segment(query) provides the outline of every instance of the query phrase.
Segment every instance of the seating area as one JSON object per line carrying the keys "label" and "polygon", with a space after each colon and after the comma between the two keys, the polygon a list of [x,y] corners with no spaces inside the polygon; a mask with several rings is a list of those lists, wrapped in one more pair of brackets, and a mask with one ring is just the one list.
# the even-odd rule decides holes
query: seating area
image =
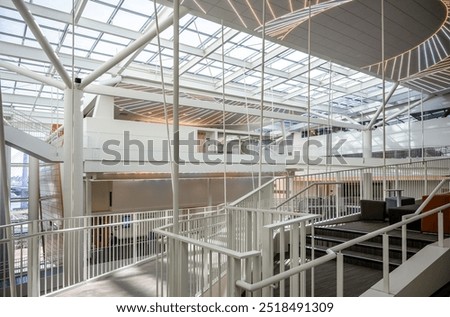
{"label": "seating area", "polygon": [[[402,216],[416,212],[422,203],[429,196],[423,196],[421,200],[417,201],[411,197],[400,197],[400,200],[396,197],[387,197],[385,201],[377,200],[360,200],[361,212],[361,220],[366,221],[375,221],[388,222],[390,225],[396,223],[402,220]],[[437,233],[438,224],[437,215],[434,215],[408,224],[407,229],[412,230],[430,233]],[[422,212],[425,212],[446,204],[450,203],[450,192],[436,195],[433,198],[424,208]],[[450,233],[450,212],[444,212],[444,232],[448,234]]]}

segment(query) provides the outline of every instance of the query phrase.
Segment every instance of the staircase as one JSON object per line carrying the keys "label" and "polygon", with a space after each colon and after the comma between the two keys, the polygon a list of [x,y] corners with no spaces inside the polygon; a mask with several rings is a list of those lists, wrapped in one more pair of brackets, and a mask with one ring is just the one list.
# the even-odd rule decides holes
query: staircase
{"label": "staircase", "polygon": [[[344,257],[344,262],[352,264],[382,270],[382,236],[377,237],[351,247],[343,251]],[[346,226],[332,226],[328,227],[316,227],[315,230],[314,242],[315,258],[326,254],[326,249],[359,237],[367,233],[367,231],[354,228],[346,228]],[[418,252],[422,248],[431,243],[437,241],[437,236],[410,232],[408,236],[407,249],[407,254],[409,258]],[[401,249],[401,230],[393,232],[389,238],[389,249],[390,269],[391,271],[400,265],[402,256]],[[311,250],[311,236],[307,236],[308,249]]]}
{"label": "staircase", "polygon": [[[344,273],[345,277],[344,290],[344,296],[354,297],[359,296],[382,278],[382,269],[383,265],[382,256],[382,237],[378,236],[372,239],[348,248],[343,251],[344,257]],[[364,235],[370,232],[388,225],[387,223],[377,222],[353,222],[353,223],[324,226],[317,226],[314,230],[314,259],[325,255],[327,249]],[[316,287],[314,296],[336,296],[336,261],[331,261],[315,268],[314,276]],[[423,234],[419,232],[408,231],[407,253],[409,258],[430,243],[437,241],[437,235]],[[402,257],[401,248],[401,230],[393,230],[389,236],[390,272],[400,266]],[[307,235],[307,259],[312,259],[311,235]],[[310,296],[311,272],[306,273],[307,295]],[[279,254],[275,255],[275,274],[279,272],[280,268]],[[284,296],[289,296],[289,288],[290,282],[288,278],[285,282]],[[290,263],[285,261],[285,270],[289,269]],[[290,259],[289,252],[285,253],[285,258]],[[275,295],[280,294],[280,290],[276,290]]]}

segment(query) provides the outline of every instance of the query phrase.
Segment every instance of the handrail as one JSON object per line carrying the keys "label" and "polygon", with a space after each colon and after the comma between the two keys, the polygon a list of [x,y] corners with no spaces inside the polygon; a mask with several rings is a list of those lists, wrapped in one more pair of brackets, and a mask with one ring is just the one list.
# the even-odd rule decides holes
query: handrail
{"label": "handrail", "polygon": [[450,202],[448,204],[441,206],[421,214],[415,216],[410,218],[388,226],[374,231],[366,234],[362,236],[327,249],[333,252],[339,252],[356,244],[366,241],[377,236],[388,232],[415,221],[424,218],[441,211],[445,209],[450,208]]}
{"label": "handrail", "polygon": [[291,219],[284,221],[263,226],[266,228],[273,229],[275,229],[281,227],[288,226],[296,223],[323,217],[320,215],[311,214],[303,213],[297,213],[298,217],[293,219]]}
{"label": "handrail", "polygon": [[272,209],[262,209],[256,208],[240,207],[230,206],[226,206],[225,209],[233,210],[238,211],[258,212],[263,213],[267,213],[279,215],[296,216],[302,215],[297,212],[280,211]]}
{"label": "handrail", "polygon": [[325,263],[336,258],[338,256],[334,253],[328,254],[301,265],[288,270],[277,274],[255,283],[249,283],[245,281],[241,280],[236,281],[236,285],[244,290],[252,292],[263,288],[279,282],[280,281],[288,278],[294,275],[302,272],[317,266]]}
{"label": "handrail", "polygon": [[424,202],[422,203],[414,214],[415,215],[416,215],[420,214],[425,207],[431,200],[439,190],[445,183],[446,181],[450,180],[450,177],[445,177],[436,187],[430,194]]}
{"label": "handrail", "polygon": [[231,257],[235,259],[242,259],[249,258],[257,256],[261,254],[261,252],[256,250],[252,251],[242,252],[233,251],[233,250],[215,245],[197,240],[178,235],[173,233],[158,229],[152,231],[161,235],[170,237],[174,239],[194,245],[214,251]]}
{"label": "handrail", "polygon": [[251,283],[241,280],[237,281],[235,284],[244,290],[252,292],[279,282],[294,275],[315,267],[334,259],[338,256],[336,253],[357,243],[363,242],[381,234],[391,231],[416,220],[427,217],[440,211],[447,208],[450,208],[450,203],[449,203],[411,218],[375,231],[358,238],[352,240],[326,250],[327,254],[321,257],[301,265],[255,283]]}
{"label": "handrail", "polygon": [[340,184],[344,184],[344,182],[314,182],[297,193],[293,196],[289,198],[280,204],[275,207],[276,210],[278,208],[290,201],[297,197],[301,194],[308,190],[312,187],[318,185],[327,185]]}
{"label": "handrail", "polygon": [[267,182],[259,187],[248,193],[247,194],[231,203],[230,204],[229,206],[235,206],[246,199],[257,193],[263,189],[264,188],[275,182],[276,180],[284,178],[284,176],[280,177],[276,177]]}
{"label": "handrail", "polygon": [[[294,275],[327,262],[336,258],[338,253],[345,249],[357,244],[368,240],[391,231],[397,229],[417,220],[427,217],[446,209],[450,207],[450,203],[443,205],[426,212],[410,217],[399,222],[380,229],[330,248],[326,250],[327,255],[320,257],[309,262],[288,270],[255,283],[251,283],[241,280],[237,281],[236,285],[247,291],[255,291],[279,282]],[[439,184],[435,190],[429,196],[430,200],[435,195],[445,181],[449,181],[450,177],[445,177]],[[429,201],[428,199],[421,204],[422,210]]]}

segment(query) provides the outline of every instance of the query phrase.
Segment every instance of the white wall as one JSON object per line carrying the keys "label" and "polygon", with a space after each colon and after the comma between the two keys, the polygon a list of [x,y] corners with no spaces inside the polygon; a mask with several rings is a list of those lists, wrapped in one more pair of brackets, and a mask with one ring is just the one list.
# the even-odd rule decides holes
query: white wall
{"label": "white wall", "polygon": [[[85,172],[147,172],[170,173],[169,154],[169,148],[167,143],[166,126],[163,124],[118,120],[107,118],[84,118],[84,148]],[[196,144],[198,128],[183,125],[180,129],[180,158],[187,163],[180,164],[180,173],[212,173],[223,172],[223,154],[209,153],[202,153]],[[258,160],[255,155],[235,154],[227,156],[227,172],[258,173]],[[277,164],[268,164],[263,168],[263,172],[282,172],[285,168],[285,156],[271,153],[271,156]],[[219,130],[208,129],[215,132],[222,132]],[[185,142],[191,143],[189,147]],[[236,135],[240,132],[232,132]]]}

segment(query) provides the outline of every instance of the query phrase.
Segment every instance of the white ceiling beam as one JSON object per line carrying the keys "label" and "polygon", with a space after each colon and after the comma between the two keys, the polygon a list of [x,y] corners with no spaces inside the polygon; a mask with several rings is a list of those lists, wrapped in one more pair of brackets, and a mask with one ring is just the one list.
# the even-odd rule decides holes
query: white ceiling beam
{"label": "white ceiling beam", "polygon": [[[160,18],[163,22],[167,19],[171,19],[171,15],[170,10],[166,7],[164,7],[161,11],[161,15],[158,19],[158,27],[157,29],[156,23],[156,19],[150,24],[145,32],[151,31],[152,29],[156,29],[156,37],[158,34],[158,30],[160,34],[161,33],[171,25],[165,25],[164,29],[161,28]],[[145,48],[145,45],[140,48],[136,50],[133,54],[129,55],[120,65],[120,69],[118,70],[117,74],[122,74],[123,72],[135,59]],[[188,12],[187,10],[183,10],[180,14],[180,18],[186,15]],[[156,16],[157,12],[155,12]],[[173,24],[173,19],[172,22]]]}
{"label": "white ceiling beam", "polygon": [[64,90],[65,86],[63,82],[54,79],[37,73],[27,69],[23,67],[20,67],[11,63],[0,61],[0,67],[2,67],[8,70],[16,73],[30,78],[45,84],[51,86],[55,87],[59,89]]}
{"label": "white ceiling beam", "polygon": [[75,25],[77,25],[81,17],[86,6],[88,2],[88,0],[79,0],[75,8],[75,13],[74,17]]}
{"label": "white ceiling beam", "polygon": [[385,102],[380,105],[380,106],[373,117],[372,118],[370,122],[366,127],[367,130],[371,130],[379,116],[383,110],[386,106],[392,96],[399,85],[399,82],[396,82],[389,92],[385,99]]}
{"label": "white ceiling beam", "polygon": [[50,61],[60,76],[67,87],[72,88],[72,81],[69,75],[62,64],[59,58],[56,54],[48,41],[41,30],[39,26],[34,19],[31,13],[25,4],[22,0],[12,0],[17,10],[23,18],[29,28],[32,32]]}
{"label": "white ceiling beam", "polygon": [[[118,64],[131,54],[137,50],[144,46],[150,41],[155,38],[157,34],[157,30],[156,26],[151,28],[140,37],[130,44],[125,48],[116,54],[109,60],[104,63],[98,68],[89,75],[83,79],[80,85],[80,89],[84,88],[88,85],[93,82],[102,75]],[[159,30],[164,30],[173,24],[173,14],[171,14],[160,22]],[[186,14],[188,9],[185,7],[180,7],[180,14]]]}
{"label": "white ceiling beam", "polygon": [[223,39],[221,38],[218,39],[207,47],[204,51],[203,55],[201,56],[195,57],[192,59],[180,69],[180,76],[187,72],[188,71],[197,64],[203,60],[207,58],[218,49],[222,46],[222,43],[226,43],[240,33],[239,31],[232,29],[228,29],[224,34]]}
{"label": "white ceiling beam", "polygon": [[51,108],[52,107],[56,107],[57,105],[61,105],[62,107],[62,102],[60,101],[62,100],[39,97],[37,98],[33,96],[19,95],[15,94],[3,93],[3,101],[4,103],[8,103],[26,105],[32,105],[43,106]]}

